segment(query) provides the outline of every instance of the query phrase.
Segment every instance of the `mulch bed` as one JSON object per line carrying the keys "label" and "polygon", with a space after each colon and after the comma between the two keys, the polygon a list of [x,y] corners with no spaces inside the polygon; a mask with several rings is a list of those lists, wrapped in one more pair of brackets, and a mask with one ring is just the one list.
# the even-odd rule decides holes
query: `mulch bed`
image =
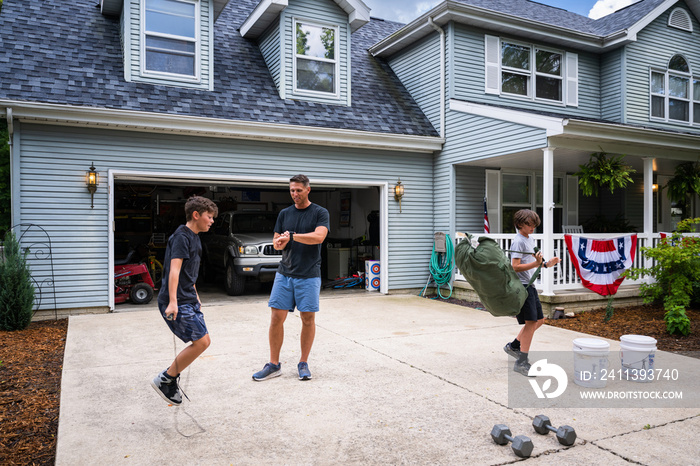
{"label": "mulch bed", "polygon": [[[56,440],[58,425],[61,374],[68,321],[64,319],[56,321],[33,322],[25,331],[8,332],[0,331],[0,465],[51,465],[55,463]],[[691,351],[700,352],[700,309],[690,309],[686,311],[691,321],[692,333],[686,337],[670,335],[666,332],[663,309],[649,305],[615,309],[613,318],[609,323],[604,322],[605,309],[583,312],[572,318],[545,321],[547,324],[614,340],[625,334],[636,334],[652,336],[656,339],[658,350],[686,353]],[[481,303],[450,298],[447,302],[479,309],[484,309]]]}
{"label": "mulch bed", "polygon": [[68,320],[34,322],[25,330],[12,332],[0,331],[0,465],[51,465],[55,464],[56,441],[58,426],[61,376]]}
{"label": "mulch bed", "polygon": [[[664,318],[665,311],[662,307],[653,305],[639,305],[626,307],[614,308],[613,317],[608,323],[604,322],[605,308],[575,314],[575,317],[554,320],[546,319],[546,324],[617,341],[623,335],[631,334],[651,336],[657,340],[657,349],[676,353],[700,352],[700,309],[694,308],[687,309],[686,313],[691,322],[691,332],[688,336],[672,335],[668,334]],[[450,298],[446,300],[439,300],[484,310],[483,303]]]}

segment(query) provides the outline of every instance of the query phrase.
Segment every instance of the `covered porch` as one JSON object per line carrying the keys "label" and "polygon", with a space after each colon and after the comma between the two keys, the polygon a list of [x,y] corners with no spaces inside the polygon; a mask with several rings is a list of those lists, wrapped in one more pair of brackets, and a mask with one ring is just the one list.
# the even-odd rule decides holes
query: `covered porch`
{"label": "covered porch", "polygon": [[[487,235],[477,222],[466,222],[459,217],[460,210],[456,207],[452,233],[467,231],[476,237],[489,236],[498,242],[503,249],[508,249],[515,233],[512,223],[512,213],[522,208],[537,210],[543,222],[534,237],[545,258],[558,257],[562,260],[555,268],[545,269],[536,283],[546,313],[563,306],[567,312],[605,307],[608,299],[584,288],[568,255],[562,227],[566,225],[592,225],[588,220],[594,217],[622,220],[626,227],[625,231],[585,229],[581,235],[592,238],[610,239],[634,232],[638,237],[633,267],[648,267],[652,265],[641,253],[641,247],[652,247],[659,243],[661,232],[673,231],[680,217],[663,186],[674,176],[676,167],[683,162],[697,162],[700,148],[700,136],[684,133],[605,122],[545,117],[517,111],[498,111],[499,118],[544,130],[547,136],[544,147],[517,152],[502,153],[454,165],[455,178],[462,171],[480,169],[484,171],[484,203],[489,219],[490,231]],[[586,198],[580,192],[575,174],[596,152],[625,156],[624,163],[635,169],[634,183],[611,194],[602,189],[599,198]],[[640,304],[639,281],[626,279],[615,297],[616,305]],[[454,285],[456,297],[479,300],[457,270]],[[685,216],[699,216],[699,202],[695,195]],[[465,198],[456,182],[454,204]],[[472,106],[467,111],[478,114],[482,109]]]}

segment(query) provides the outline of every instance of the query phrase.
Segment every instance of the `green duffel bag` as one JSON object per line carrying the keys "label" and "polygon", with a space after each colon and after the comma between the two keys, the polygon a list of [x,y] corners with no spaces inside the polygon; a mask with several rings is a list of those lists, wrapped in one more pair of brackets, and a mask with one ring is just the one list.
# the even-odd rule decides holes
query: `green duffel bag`
{"label": "green duffel bag", "polygon": [[[490,313],[495,316],[514,316],[519,313],[528,295],[527,290],[520,281],[506,255],[495,240],[487,237],[478,237],[479,244],[475,249],[472,245],[471,235],[467,233],[467,238],[459,243],[455,249],[455,262],[459,270],[479,296],[481,302]],[[539,267],[531,278],[530,285],[539,275]]]}

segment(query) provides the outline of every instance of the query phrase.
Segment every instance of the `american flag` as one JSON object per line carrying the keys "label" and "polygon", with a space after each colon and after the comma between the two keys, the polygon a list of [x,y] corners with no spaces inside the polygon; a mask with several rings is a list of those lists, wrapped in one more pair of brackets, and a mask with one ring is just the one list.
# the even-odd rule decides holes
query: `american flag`
{"label": "american flag", "polygon": [[484,198],[484,233],[490,233],[490,229],[488,217],[487,207],[486,198]]}

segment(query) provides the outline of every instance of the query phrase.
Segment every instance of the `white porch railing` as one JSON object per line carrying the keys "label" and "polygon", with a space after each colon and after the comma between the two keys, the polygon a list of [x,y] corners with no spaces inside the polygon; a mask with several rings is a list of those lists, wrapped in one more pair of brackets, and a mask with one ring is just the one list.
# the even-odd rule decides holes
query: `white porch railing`
{"label": "white porch railing", "polygon": [[[553,273],[544,275],[553,278],[553,290],[572,290],[584,288],[570,259],[564,238],[564,234],[553,234],[555,256],[559,257],[561,261],[552,269]],[[660,241],[660,233],[653,233],[649,239],[648,235],[637,233],[637,245],[633,267],[651,267],[654,262],[645,261],[641,252],[641,247],[654,246]],[[484,236],[494,239],[502,249],[508,250],[515,235],[511,234],[474,234],[474,239]],[[585,234],[580,236],[592,238],[608,239],[625,235],[625,233],[618,234]],[[649,277],[638,280],[625,279],[624,284],[633,284],[648,283]],[[543,234],[534,234],[530,236],[535,240],[538,247],[542,249],[541,245]],[[455,280],[460,281],[466,280],[455,266]],[[535,284],[538,289],[542,289],[542,275],[536,280]],[[467,238],[458,236],[455,240],[456,245]],[[700,236],[697,234],[687,234],[691,236]]]}

